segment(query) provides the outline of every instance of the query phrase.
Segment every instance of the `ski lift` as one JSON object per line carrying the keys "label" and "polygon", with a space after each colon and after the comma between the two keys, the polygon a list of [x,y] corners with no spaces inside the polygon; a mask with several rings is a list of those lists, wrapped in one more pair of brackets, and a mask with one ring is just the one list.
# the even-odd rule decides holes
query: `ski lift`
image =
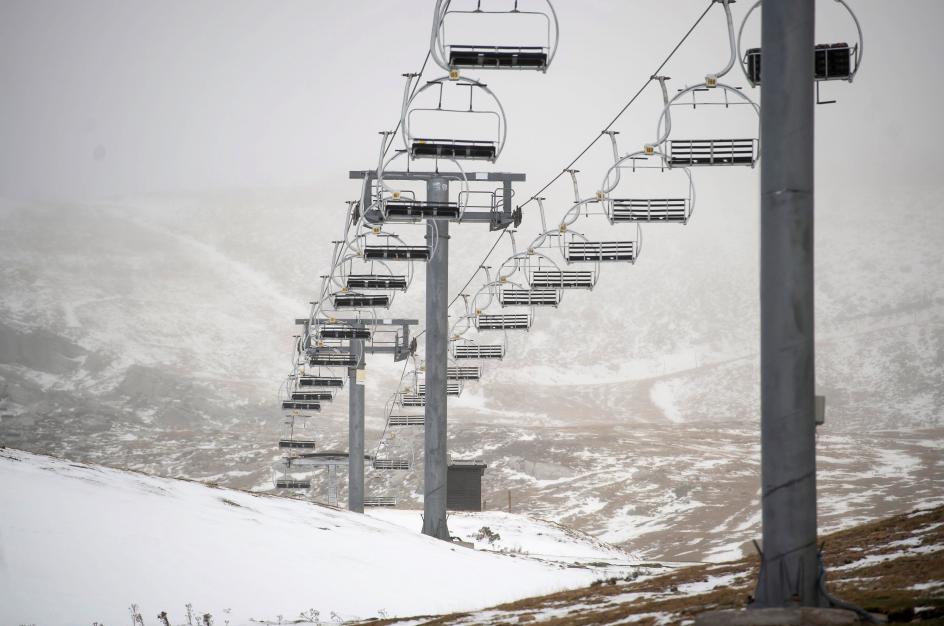
{"label": "ski lift", "polygon": [[397,498],[393,496],[364,496],[363,503],[364,507],[380,507],[395,508],[397,505]]}
{"label": "ski lift", "polygon": [[557,307],[561,299],[561,294],[559,290],[555,289],[536,289],[506,288],[502,287],[499,292],[499,301],[501,306],[550,306]]}
{"label": "ski lift", "polygon": [[476,381],[481,379],[481,368],[478,366],[447,366],[447,380],[453,381],[470,380]]}
{"label": "ski lift", "polygon": [[404,407],[425,407],[425,395],[406,393],[401,393],[398,398],[399,404]]}
{"label": "ski lift", "polygon": [[340,377],[322,376],[303,375],[298,377],[298,387],[342,388],[345,380]]}
{"label": "ski lift", "polygon": [[[826,44],[818,44],[814,46],[814,81],[818,83],[827,81],[842,80],[852,82],[861,64],[863,45],[863,34],[857,17],[845,0],[835,0],[838,4],[842,5],[853,21],[857,32],[857,42],[851,45],[845,42]],[[744,74],[751,86],[755,87],[761,83],[761,48],[750,48],[741,56],[741,42],[745,25],[753,12],[762,5],[762,0],[757,0],[746,13],[739,30],[737,40],[738,57]],[[817,97],[818,102],[824,104],[828,102],[820,102]]]}
{"label": "ski lift", "polygon": [[[545,72],[554,58],[559,40],[559,25],[555,11],[549,0],[540,3],[548,5],[546,10],[520,10],[519,5],[520,0],[514,0],[512,8],[501,10],[483,10],[478,0],[474,9],[451,9],[451,2],[437,2],[432,33],[431,56],[440,67],[447,71],[466,69],[536,70]],[[499,19],[502,24],[523,24],[527,21],[540,25],[540,36],[530,41],[520,42],[532,45],[493,45],[482,40],[492,34]],[[480,45],[462,45],[448,41],[446,29],[447,25],[463,21],[479,27],[470,34],[461,34],[465,38],[478,38]]]}
{"label": "ski lift", "polygon": [[530,273],[529,280],[530,288],[535,289],[593,289],[596,282],[596,273],[591,270],[553,270],[535,269]]}
{"label": "ski lift", "polygon": [[488,330],[529,330],[532,322],[532,317],[530,313],[508,313],[492,314],[478,313],[474,319],[474,324],[479,331]]}
{"label": "ski lift", "polygon": [[575,262],[593,262],[622,261],[635,262],[638,250],[637,241],[582,241],[575,238],[570,240],[566,245],[565,258],[568,263]]}
{"label": "ski lift", "polygon": [[378,470],[411,470],[414,460],[414,452],[411,445],[404,441],[398,440],[393,433],[386,439],[382,440],[378,448],[377,453],[372,459],[372,468]]}
{"label": "ski lift", "polygon": [[284,400],[281,405],[283,410],[290,411],[314,411],[316,412],[321,410],[320,404],[316,402],[310,402],[290,400]]}
{"label": "ski lift", "polygon": [[393,245],[367,245],[364,249],[364,260],[371,260],[410,261],[414,260],[428,260],[430,256],[430,250],[425,246]]}
{"label": "ski lift", "polygon": [[320,338],[327,339],[349,340],[354,339],[370,339],[371,333],[369,329],[365,328],[356,328],[348,324],[342,323],[327,323],[318,325],[317,334]]}
{"label": "ski lift", "polygon": [[403,291],[407,289],[407,277],[403,275],[361,274],[352,274],[347,276],[346,286],[350,289],[383,290],[398,290]]}
{"label": "ski lift", "polygon": [[[411,158],[439,158],[453,160],[485,160],[493,162],[498,158],[504,145],[507,131],[507,120],[501,104],[495,95],[485,84],[471,78],[447,76],[428,82],[411,94],[414,76],[409,74],[406,81],[401,119],[402,136]],[[476,122],[483,122],[487,125],[479,127],[478,131],[484,139],[434,137],[436,125],[429,120],[444,121],[461,116],[463,122],[460,127],[476,126]],[[468,106],[454,107],[444,106],[444,96],[448,91],[450,92],[463,88],[469,88]],[[416,117],[426,117],[426,135],[421,137],[414,132],[414,122]],[[482,92],[491,103],[491,107],[475,108],[475,91]],[[418,106],[416,102],[423,102],[423,95],[439,93],[435,105]]]}
{"label": "ski lift", "polygon": [[388,418],[387,424],[391,427],[404,427],[425,426],[425,415],[415,415],[391,414]]}
{"label": "ski lift", "polygon": [[429,218],[458,219],[460,215],[460,208],[458,202],[442,201],[424,201],[402,197],[398,199],[385,199],[382,204],[386,220],[397,221],[401,220],[412,221]]}
{"label": "ski lift", "polygon": [[294,416],[290,416],[284,423],[285,427],[278,443],[279,449],[292,450],[315,451],[316,442],[313,437],[309,432],[307,426],[307,419],[300,422]]}
{"label": "ski lift", "polygon": [[[712,138],[705,139],[697,138],[671,139],[672,127],[671,107],[691,105],[696,110],[701,107],[723,106],[725,110],[735,106],[749,105],[758,117],[758,136],[759,132],[759,106],[743,93],[741,89],[723,83],[719,80],[728,73],[737,59],[737,49],[729,0],[720,0],[725,13],[730,51],[729,61],[722,70],[706,76],[704,82],[679,90],[673,98],[668,99],[664,77],[653,77],[660,81],[664,103],[664,107],[658,121],[656,142],[645,147],[645,154],[652,154],[663,144],[668,146],[665,156],[668,167],[755,165],[758,155],[759,141],[756,137]],[[707,93],[721,93],[720,101],[705,100],[699,101],[699,97]]]}
{"label": "ski lift", "polygon": [[275,482],[275,487],[278,489],[289,489],[296,490],[294,489],[306,490],[311,488],[311,479],[299,479],[277,478]]}
{"label": "ski lift", "polygon": [[356,367],[359,361],[359,356],[349,352],[325,348],[309,350],[309,365],[319,367]]}
{"label": "ski lift", "polygon": [[[458,381],[447,381],[446,389],[447,393],[447,396],[460,396],[462,391],[462,383]],[[417,394],[425,398],[426,394],[426,385],[422,383],[417,385]]]}
{"label": "ski lift", "polygon": [[[694,183],[689,167],[679,166],[668,171],[666,162],[668,157],[653,147],[650,154],[643,150],[618,158],[605,177],[604,190],[600,192],[607,215],[611,223],[656,222],[686,224],[694,211],[695,195]],[[650,172],[656,171],[660,173],[649,175],[664,179],[676,177],[675,171],[680,170],[687,179],[686,192],[681,194],[673,188],[667,192],[663,188],[645,193],[636,192],[629,197],[611,196],[624,176],[629,180],[634,179],[630,185],[633,190],[637,189],[637,183]],[[650,163],[658,159],[658,165]],[[665,77],[658,77],[660,81],[664,81]],[[612,174],[614,181],[609,183]]]}
{"label": "ski lift", "polygon": [[453,342],[453,359],[481,360],[488,359],[503,359],[505,352],[505,346],[501,344],[483,344],[464,342],[463,343]]}
{"label": "ski lift", "polygon": [[367,295],[355,293],[342,293],[334,295],[334,305],[335,309],[350,308],[368,308],[381,307],[385,308],[389,307],[390,299],[389,295]]}
{"label": "ski lift", "polygon": [[291,400],[297,402],[331,402],[333,399],[333,391],[322,391],[315,392],[307,391],[303,392],[297,391],[293,391],[291,395]]}

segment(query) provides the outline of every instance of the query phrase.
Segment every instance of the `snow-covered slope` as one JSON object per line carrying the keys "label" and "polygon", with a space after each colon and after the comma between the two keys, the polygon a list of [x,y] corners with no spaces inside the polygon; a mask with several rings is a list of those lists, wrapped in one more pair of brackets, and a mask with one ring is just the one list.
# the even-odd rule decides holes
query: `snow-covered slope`
{"label": "snow-covered slope", "polygon": [[[185,605],[190,603],[197,614],[211,613],[218,623],[247,624],[252,620],[293,619],[314,608],[327,622],[333,612],[345,619],[465,610],[591,582],[598,575],[590,570],[515,556],[476,551],[431,539],[387,521],[299,501],[211,487],[192,482],[160,478],[4,449],[0,450],[0,591],[0,624],[42,624],[46,626],[99,623],[114,624],[129,620],[128,607],[135,602],[148,620],[166,609],[174,623],[184,622]],[[585,541],[573,534],[572,544]]]}

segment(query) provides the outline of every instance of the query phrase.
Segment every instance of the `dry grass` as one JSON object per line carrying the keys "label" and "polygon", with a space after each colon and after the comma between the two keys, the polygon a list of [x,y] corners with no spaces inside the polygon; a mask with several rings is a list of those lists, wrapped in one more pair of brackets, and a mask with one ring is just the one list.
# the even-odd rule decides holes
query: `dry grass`
{"label": "dry grass", "polygon": [[[524,599],[494,607],[488,619],[467,613],[429,617],[421,623],[430,625],[471,624],[540,624],[544,626],[581,626],[616,623],[636,615],[640,626],[659,624],[682,624],[704,610],[746,607],[757,575],[758,559],[754,556],[739,561],[717,565],[703,565],[676,570],[657,577],[631,582],[610,580],[584,588]],[[892,555],[904,550],[927,550],[932,546],[944,546],[944,507],[901,515],[824,536],[824,554],[830,589],[834,594],[874,612],[887,615],[890,622],[905,622],[944,626],[944,585],[931,590],[911,590],[915,584],[944,580],[944,551],[908,554],[877,563],[854,565],[867,556]],[[694,595],[679,593],[682,586],[722,576],[734,576],[732,584]],[[393,625],[403,620],[394,619],[369,622],[376,625]],[[626,594],[643,594],[639,596],[619,598]]]}

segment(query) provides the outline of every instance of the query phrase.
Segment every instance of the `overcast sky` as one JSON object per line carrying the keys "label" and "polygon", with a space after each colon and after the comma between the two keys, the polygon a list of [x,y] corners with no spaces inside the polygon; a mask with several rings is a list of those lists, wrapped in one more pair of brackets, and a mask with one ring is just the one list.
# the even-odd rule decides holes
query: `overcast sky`
{"label": "overcast sky", "polygon": [[[326,205],[334,207],[357,192],[346,176],[347,170],[368,167],[376,160],[377,130],[393,128],[398,116],[402,72],[416,70],[426,54],[433,2],[364,0],[179,0],[146,2],[123,0],[2,0],[0,14],[0,197],[86,199],[145,192],[268,187],[319,187]],[[706,0],[558,0],[561,34],[559,55],[549,73],[490,73],[485,78],[501,97],[510,118],[509,144],[496,169],[524,171],[535,185],[562,167],[613,115],[706,6]],[[819,173],[863,185],[937,185],[941,137],[939,66],[944,50],[938,27],[944,20],[944,4],[938,0],[852,0],[866,31],[865,63],[854,85],[835,83],[826,87],[826,96],[839,98],[839,104],[818,108]],[[706,73],[724,66],[726,51],[721,8],[717,5],[667,69],[675,89],[699,81]],[[627,149],[651,137],[658,109],[658,94],[651,88],[618,126]],[[817,41],[853,41],[855,31],[837,3],[820,0]],[[750,3],[733,4],[738,21]],[[731,74],[732,83],[745,84],[741,75]]]}

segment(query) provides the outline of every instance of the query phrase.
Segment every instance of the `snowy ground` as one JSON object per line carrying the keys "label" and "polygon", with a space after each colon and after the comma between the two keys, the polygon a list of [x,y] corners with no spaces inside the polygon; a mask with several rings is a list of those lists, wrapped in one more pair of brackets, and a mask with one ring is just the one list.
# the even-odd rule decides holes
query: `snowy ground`
{"label": "snowy ground", "polygon": [[[451,535],[474,544],[476,550],[497,552],[549,563],[586,568],[595,572],[598,579],[626,576],[639,571],[640,560],[635,555],[559,524],[525,515],[513,514],[500,511],[479,512],[449,512],[448,525]],[[368,516],[388,521],[408,529],[417,529],[422,525],[421,510],[368,509]]]}
{"label": "snowy ground", "polygon": [[385,615],[415,615],[474,609],[537,594],[587,585],[599,576],[597,571],[526,557],[524,549],[629,565],[629,555],[584,536],[520,516],[490,513],[483,524],[473,516],[453,515],[453,529],[461,535],[487,525],[510,540],[519,553],[505,555],[453,546],[418,534],[408,512],[383,512],[366,517],[301,501],[209,487],[198,483],[159,478],[4,449],[0,451],[0,590],[0,624],[118,624],[131,619],[127,607],[136,602],[149,623],[165,609],[174,624],[185,623],[185,605],[189,603],[196,614],[212,613],[215,623],[236,625],[262,621],[292,620],[314,608],[326,622],[335,614],[344,620]]}

